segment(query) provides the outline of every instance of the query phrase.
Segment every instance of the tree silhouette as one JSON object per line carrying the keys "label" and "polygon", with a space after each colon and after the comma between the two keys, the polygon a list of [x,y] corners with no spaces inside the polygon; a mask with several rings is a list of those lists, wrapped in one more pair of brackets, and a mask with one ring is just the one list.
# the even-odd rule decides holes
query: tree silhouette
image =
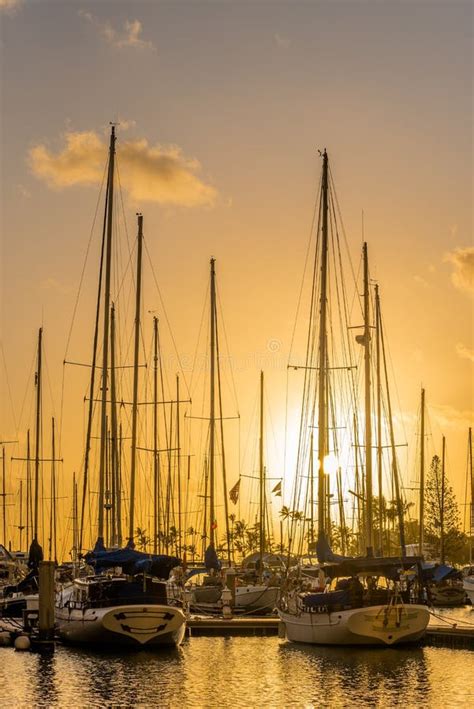
{"label": "tree silhouette", "polygon": [[465,542],[464,536],[460,530],[460,519],[458,507],[453,490],[442,470],[441,460],[436,454],[432,459],[425,486],[425,537],[427,542],[432,548],[435,555],[443,561],[447,558],[453,562],[457,561]]}

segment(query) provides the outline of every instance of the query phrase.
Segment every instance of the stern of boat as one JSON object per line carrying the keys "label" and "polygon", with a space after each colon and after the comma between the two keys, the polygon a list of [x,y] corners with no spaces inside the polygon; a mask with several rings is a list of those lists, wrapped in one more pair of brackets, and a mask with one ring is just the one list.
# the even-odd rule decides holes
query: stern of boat
{"label": "stern of boat", "polygon": [[380,606],[363,608],[353,611],[347,619],[347,629],[356,636],[360,637],[390,646],[401,642],[413,642],[422,638],[426,630],[429,620],[429,610],[424,606],[416,605],[392,604],[385,606]]}
{"label": "stern of boat", "polygon": [[121,607],[115,607],[107,611],[102,618],[102,625],[104,629],[115,636],[117,641],[124,640],[128,644],[132,642],[141,645],[180,644],[184,636],[185,628],[185,616],[182,610],[171,606],[151,605],[126,605]]}

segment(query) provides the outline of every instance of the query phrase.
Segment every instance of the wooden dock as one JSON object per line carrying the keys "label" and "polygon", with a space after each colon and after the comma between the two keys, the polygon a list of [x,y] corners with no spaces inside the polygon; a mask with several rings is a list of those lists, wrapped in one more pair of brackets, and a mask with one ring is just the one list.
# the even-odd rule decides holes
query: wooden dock
{"label": "wooden dock", "polygon": [[[190,637],[197,636],[267,636],[279,634],[280,621],[278,617],[236,617],[229,619],[213,616],[195,615],[187,620],[187,632]],[[429,626],[421,644],[428,646],[438,646],[469,649],[474,649],[474,628],[460,626],[454,628],[447,626]]]}
{"label": "wooden dock", "polygon": [[425,637],[423,641],[423,645],[434,646],[438,646],[469,649],[474,650],[474,627],[463,627],[461,624],[455,627],[439,626],[428,626]]}
{"label": "wooden dock", "polygon": [[187,622],[187,631],[189,636],[207,635],[238,636],[254,636],[277,635],[280,621],[278,617],[235,617],[228,619],[212,616],[191,616]]}

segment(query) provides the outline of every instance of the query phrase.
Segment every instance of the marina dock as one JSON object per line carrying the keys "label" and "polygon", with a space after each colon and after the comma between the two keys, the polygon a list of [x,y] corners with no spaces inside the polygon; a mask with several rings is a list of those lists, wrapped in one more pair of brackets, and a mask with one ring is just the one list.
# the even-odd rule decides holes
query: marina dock
{"label": "marina dock", "polygon": [[[198,616],[192,616],[187,623],[187,633],[189,637],[198,636],[266,636],[279,634],[280,620],[275,617],[237,617],[226,619],[220,617]],[[432,646],[440,646],[457,648],[474,649],[474,627],[465,627],[429,626],[422,644]]]}

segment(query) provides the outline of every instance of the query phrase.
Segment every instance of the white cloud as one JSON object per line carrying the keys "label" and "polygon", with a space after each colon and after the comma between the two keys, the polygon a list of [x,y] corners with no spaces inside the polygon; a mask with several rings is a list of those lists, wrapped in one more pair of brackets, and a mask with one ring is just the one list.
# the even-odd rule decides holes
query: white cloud
{"label": "white cloud", "polygon": [[465,248],[457,248],[453,251],[446,254],[444,260],[452,264],[454,267],[451,277],[453,283],[458,289],[470,292],[474,292],[474,247],[467,247]]}
{"label": "white cloud", "polygon": [[[186,158],[178,146],[150,145],[146,139],[127,140],[117,143],[117,159],[120,170],[121,185],[136,202],[153,202],[164,204],[187,206],[213,206],[218,192],[214,187],[202,181],[198,174],[201,168],[198,160]],[[72,132],[65,133],[65,147],[55,154],[44,144],[36,144],[29,152],[29,161],[32,172],[51,187],[59,189],[75,185],[96,185],[101,183],[107,154],[108,146],[101,136],[94,131]]]}
{"label": "white cloud", "polygon": [[279,34],[280,33],[275,33],[274,36],[274,40],[277,46],[282,49],[288,49],[291,45],[291,41],[290,39]]}
{"label": "white cloud", "polygon": [[136,127],[136,121],[132,119],[119,118],[117,122],[120,132],[125,131]]}
{"label": "white cloud", "polygon": [[89,12],[82,10],[78,11],[79,16],[96,28],[100,36],[104,38],[108,44],[118,49],[132,48],[139,50],[155,50],[155,47],[151,41],[145,40],[141,37],[143,29],[141,22],[137,19],[131,20],[126,20],[123,25],[122,29],[115,29],[109,21],[103,22]]}
{"label": "white cloud", "polygon": [[467,431],[467,429],[473,425],[474,417],[474,412],[467,410],[460,410],[450,405],[430,404],[430,417],[434,418],[441,431],[457,429]]}
{"label": "white cloud", "polygon": [[474,350],[470,348],[469,348],[462,343],[457,343],[456,346],[456,353],[457,353],[459,357],[467,359],[471,361],[472,362],[474,362]]}

